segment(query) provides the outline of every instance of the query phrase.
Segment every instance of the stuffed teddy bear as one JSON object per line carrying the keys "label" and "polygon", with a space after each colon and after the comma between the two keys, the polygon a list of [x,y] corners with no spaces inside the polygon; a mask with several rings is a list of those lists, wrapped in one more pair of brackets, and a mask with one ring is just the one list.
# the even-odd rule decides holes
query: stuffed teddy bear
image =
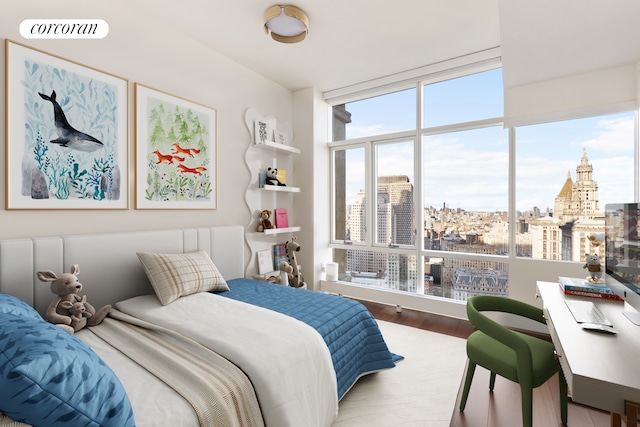
{"label": "stuffed teddy bear", "polygon": [[281,182],[277,177],[278,173],[278,169],[269,167],[267,169],[266,175],[266,179],[265,184],[267,185],[286,186],[286,184]]}
{"label": "stuffed teddy bear", "polygon": [[603,274],[599,255],[585,253],[585,264],[582,266],[588,270],[590,275],[587,280],[592,283],[597,284],[601,283],[601,278]]}
{"label": "stuffed teddy bear", "polygon": [[274,224],[271,223],[270,219],[271,215],[271,211],[269,210],[263,210],[260,214],[260,222],[258,225],[258,232],[262,232],[267,229],[269,229],[276,228]]}
{"label": "stuffed teddy bear", "polygon": [[111,305],[106,305],[97,311],[93,306],[86,301],[86,296],[80,296],[79,293],[83,286],[79,281],[77,276],[80,272],[78,264],[71,265],[70,273],[63,273],[58,276],[51,270],[37,272],[37,277],[44,282],[51,282],[50,289],[57,297],[50,304],[44,316],[46,320],[72,333],[76,332],[86,326],[94,326],[100,324],[111,309]]}

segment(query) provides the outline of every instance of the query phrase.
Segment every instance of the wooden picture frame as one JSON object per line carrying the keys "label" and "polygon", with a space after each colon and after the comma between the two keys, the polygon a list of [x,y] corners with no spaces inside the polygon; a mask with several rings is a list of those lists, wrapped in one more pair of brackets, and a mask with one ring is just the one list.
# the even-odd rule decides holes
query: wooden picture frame
{"label": "wooden picture frame", "polygon": [[136,209],[217,209],[217,110],[137,83],[135,87],[136,159]]}
{"label": "wooden picture frame", "polygon": [[20,44],[7,39],[6,43],[6,209],[128,209],[128,80]]}

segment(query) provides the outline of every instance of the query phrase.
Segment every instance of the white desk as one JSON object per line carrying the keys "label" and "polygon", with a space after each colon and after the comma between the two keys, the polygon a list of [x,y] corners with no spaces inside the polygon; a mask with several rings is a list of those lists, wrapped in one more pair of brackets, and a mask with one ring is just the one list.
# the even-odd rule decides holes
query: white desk
{"label": "white desk", "polygon": [[[612,425],[619,422],[619,414],[625,414],[625,401],[640,402],[640,327],[633,324],[622,314],[622,310],[633,310],[630,306],[619,301],[565,295],[557,283],[539,281],[537,284],[538,294],[543,300],[543,309],[549,330],[563,369],[573,401],[593,407],[608,411],[612,414]],[[583,330],[573,317],[565,303],[565,299],[585,299],[594,302],[612,323],[618,334],[611,335]]]}

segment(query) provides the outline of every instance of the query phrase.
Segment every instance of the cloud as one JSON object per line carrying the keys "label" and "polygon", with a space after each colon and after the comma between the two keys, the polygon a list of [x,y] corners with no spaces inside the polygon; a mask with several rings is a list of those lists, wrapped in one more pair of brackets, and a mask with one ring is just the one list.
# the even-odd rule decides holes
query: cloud
{"label": "cloud", "polygon": [[634,130],[634,120],[633,116],[630,117],[626,116],[612,119],[602,119],[597,122],[597,127],[592,138],[579,142],[590,151],[602,153],[622,153],[633,154],[633,145],[629,144],[630,138],[633,138]]}
{"label": "cloud", "polygon": [[[540,210],[553,209],[556,197],[565,184],[568,174],[576,181],[576,170],[586,149],[589,163],[593,166],[593,179],[597,184],[601,212],[606,203],[632,201],[634,184],[634,139],[634,114],[622,114],[604,118],[588,119],[544,124],[516,129],[516,209],[523,211],[537,206]],[[506,131],[498,127],[423,137],[424,159],[421,163],[424,177],[425,206],[440,207],[445,203],[452,208],[460,208],[471,211],[507,210],[509,159]],[[408,174],[413,179],[413,144],[382,144],[379,149],[384,158],[377,163],[378,175]],[[364,158],[361,164],[354,162],[348,167],[356,169],[360,177],[364,177]],[[368,126],[367,133],[374,129]]]}

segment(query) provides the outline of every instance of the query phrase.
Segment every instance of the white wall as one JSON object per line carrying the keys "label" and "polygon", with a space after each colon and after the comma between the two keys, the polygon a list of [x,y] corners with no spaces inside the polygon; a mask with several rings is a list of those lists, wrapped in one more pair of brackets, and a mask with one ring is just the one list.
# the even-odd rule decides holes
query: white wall
{"label": "white wall", "polygon": [[[244,200],[245,190],[249,184],[249,172],[244,161],[244,155],[250,140],[244,121],[245,110],[251,107],[284,121],[292,122],[292,95],[290,91],[210,50],[197,42],[173,31],[164,24],[150,20],[145,12],[133,9],[126,0],[97,1],[67,0],[53,2],[49,0],[11,1],[11,8],[4,6],[0,18],[0,32],[2,56],[4,62],[5,38],[129,80],[129,210],[6,210],[6,169],[4,157],[0,164],[0,238],[11,238],[167,228],[174,227],[234,224],[249,225],[250,214]],[[134,210],[134,107],[133,86],[135,82],[217,109],[218,121],[218,210]],[[19,35],[19,25],[23,20],[34,18],[85,18],[104,19],[109,25],[109,35],[103,40],[26,40]],[[0,131],[6,145],[5,121],[1,122]],[[4,101],[0,106],[0,117],[7,117]],[[0,93],[5,100],[5,85],[1,84]],[[2,80],[5,81],[5,67],[1,66]]]}
{"label": "white wall", "polygon": [[304,156],[297,160],[296,169],[296,177],[302,188],[302,193],[296,197],[297,214],[304,226],[298,236],[298,240],[301,244],[301,251],[298,257],[299,263],[304,267],[302,271],[305,280],[310,288],[317,290],[319,281],[322,277],[322,263],[331,261],[332,252],[329,247],[330,223],[330,179],[329,150],[327,145],[329,126],[329,107],[322,98],[322,94],[316,89],[309,88],[295,92],[293,96],[294,104],[294,132],[297,142],[297,146],[301,148]]}

